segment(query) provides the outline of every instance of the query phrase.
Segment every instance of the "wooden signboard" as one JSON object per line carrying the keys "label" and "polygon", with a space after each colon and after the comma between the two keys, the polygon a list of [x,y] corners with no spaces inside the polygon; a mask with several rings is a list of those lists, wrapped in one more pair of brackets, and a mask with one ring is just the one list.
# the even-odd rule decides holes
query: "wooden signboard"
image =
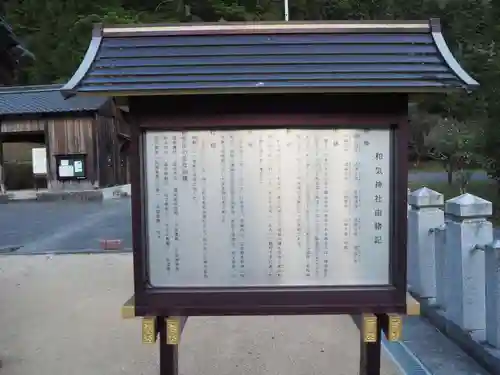
{"label": "wooden signboard", "polygon": [[113,96],[120,99],[132,125],[131,148],[132,213],[134,252],[134,315],[143,317],[143,341],[160,340],[160,374],[178,374],[177,345],[183,321],[180,316],[210,315],[363,314],[359,374],[380,375],[380,330],[392,339],[400,337],[401,315],[406,313],[406,253],[408,117],[408,95],[477,87],[478,83],[461,68],[444,41],[438,20],[379,22],[367,21],[329,22],[177,24],[173,25],[96,27],[85,59],[62,91],[67,96],[78,94]]}
{"label": "wooden signboard", "polygon": [[406,170],[399,172],[396,167],[399,152],[406,152],[406,144],[398,146],[397,139],[405,124],[387,119],[352,118],[346,123],[334,115],[324,115],[318,123],[317,116],[301,115],[288,124],[285,118],[280,126],[268,126],[269,116],[254,116],[252,122],[226,116],[225,123],[233,126],[219,126],[199,121],[172,127],[172,121],[158,119],[152,123],[141,122],[133,139],[140,153],[138,163],[140,172],[132,182],[134,202],[134,237],[136,249],[136,310],[144,316],[158,310],[167,315],[177,312],[183,315],[273,314],[389,312],[404,312],[406,307],[404,228],[406,210],[400,210],[397,199],[406,193]]}

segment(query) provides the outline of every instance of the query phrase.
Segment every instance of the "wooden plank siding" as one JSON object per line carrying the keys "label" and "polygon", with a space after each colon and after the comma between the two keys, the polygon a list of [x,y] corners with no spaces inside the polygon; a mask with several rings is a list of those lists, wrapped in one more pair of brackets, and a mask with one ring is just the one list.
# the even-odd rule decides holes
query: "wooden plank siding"
{"label": "wooden plank siding", "polygon": [[97,148],[97,153],[99,173],[99,181],[101,187],[106,187],[118,184],[125,184],[128,182],[127,171],[128,158],[126,152],[122,152],[124,140],[119,135],[123,123],[114,117],[97,116],[96,126],[98,147]]}
{"label": "wooden plank siding", "polygon": [[[48,146],[49,173],[48,178],[49,186],[54,189],[63,188],[90,188],[99,184],[99,177],[96,168],[96,163],[95,154],[96,148],[94,140],[94,128],[95,119],[92,117],[78,117],[74,118],[66,118],[48,119],[47,122],[46,143]],[[87,180],[62,182],[57,181],[56,168],[56,160],[55,156],[61,154],[86,154]]]}
{"label": "wooden plank siding", "polygon": [[5,119],[0,122],[0,133],[12,133],[35,132],[43,132],[45,128],[45,124],[46,120],[44,119],[26,119],[21,118],[17,119]]}

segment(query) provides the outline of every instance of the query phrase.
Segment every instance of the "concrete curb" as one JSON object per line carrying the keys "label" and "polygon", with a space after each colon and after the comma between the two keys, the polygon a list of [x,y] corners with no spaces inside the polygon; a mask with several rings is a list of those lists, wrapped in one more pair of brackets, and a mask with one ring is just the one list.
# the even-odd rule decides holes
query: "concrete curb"
{"label": "concrete curb", "polygon": [[430,322],[446,336],[454,342],[472,358],[483,367],[494,374],[500,374],[500,350],[492,348],[483,341],[477,338],[472,334],[464,331],[457,325],[446,318],[443,311],[429,304],[427,300],[416,298],[420,301],[422,315],[426,317]]}

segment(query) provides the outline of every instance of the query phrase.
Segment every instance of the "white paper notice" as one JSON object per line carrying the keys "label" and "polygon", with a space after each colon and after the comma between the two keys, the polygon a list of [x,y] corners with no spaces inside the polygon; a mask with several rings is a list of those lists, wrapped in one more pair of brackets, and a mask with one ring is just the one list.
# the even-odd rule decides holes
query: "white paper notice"
{"label": "white paper notice", "polygon": [[74,175],[74,170],[73,166],[69,165],[62,165],[60,166],[59,167],[59,176],[62,177],[73,177]]}
{"label": "white paper notice", "polygon": [[81,161],[74,161],[74,171],[75,173],[79,173],[83,172],[83,162]]}
{"label": "white paper notice", "polygon": [[33,148],[32,151],[32,164],[33,174],[41,175],[47,173],[47,165],[46,148]]}

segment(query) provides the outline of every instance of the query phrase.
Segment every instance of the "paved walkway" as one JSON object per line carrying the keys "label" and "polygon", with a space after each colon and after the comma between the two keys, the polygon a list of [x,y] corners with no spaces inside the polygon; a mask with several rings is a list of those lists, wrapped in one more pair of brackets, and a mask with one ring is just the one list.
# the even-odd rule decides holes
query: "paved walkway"
{"label": "paved walkway", "polygon": [[[119,306],[130,296],[132,288],[132,259],[130,254],[105,254],[81,255],[32,256],[0,256],[0,358],[4,362],[0,375],[53,374],[92,375],[150,375],[157,374],[157,346],[140,344],[140,322],[133,320],[121,320]],[[187,324],[180,351],[180,373],[188,375],[282,374],[287,375],[356,375],[359,355],[358,340],[359,333],[348,316],[300,317],[243,317],[191,318]],[[383,375],[400,375],[388,359],[384,358]]]}

